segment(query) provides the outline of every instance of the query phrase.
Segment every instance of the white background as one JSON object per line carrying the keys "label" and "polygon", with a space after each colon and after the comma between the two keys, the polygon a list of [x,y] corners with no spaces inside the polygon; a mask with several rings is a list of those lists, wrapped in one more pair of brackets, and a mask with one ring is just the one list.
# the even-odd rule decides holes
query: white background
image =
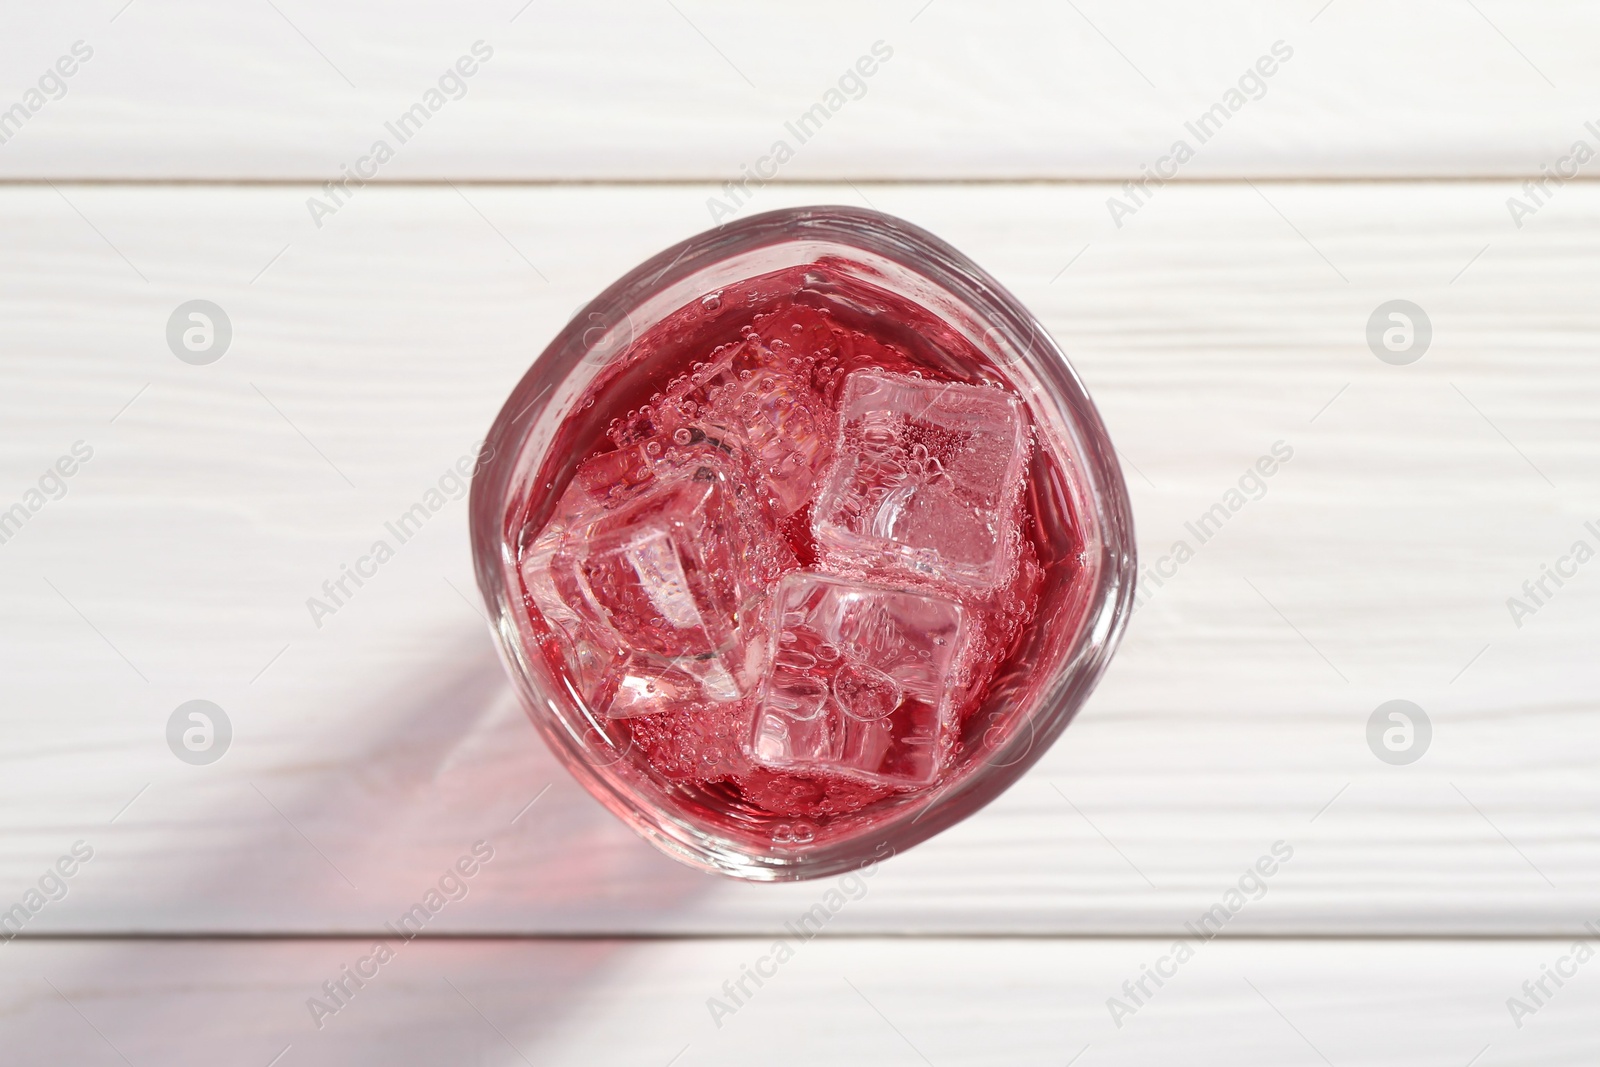
{"label": "white background", "polygon": [[[918,1064],[1591,1064],[1600,1054],[1600,962],[1587,963],[1518,1021],[1506,1005],[1600,921],[1598,564],[1587,565],[1517,626],[1506,602],[1600,523],[1599,190],[1589,170],[1533,199],[1519,188],[1583,141],[1600,150],[1600,11],[1577,2],[961,3],[745,5],[707,0],[419,4],[109,0],[40,8],[11,1],[0,16],[0,110],[12,106],[79,40],[94,54],[0,149],[0,509],[81,440],[94,455],[0,550],[0,910],[12,907],[80,839],[95,855],[0,953],[0,1044],[6,1064]],[[889,863],[735,1015],[714,1022],[706,1004],[831,885],[748,886],[689,871],[643,845],[564,775],[526,722],[493,655],[472,583],[463,503],[452,501],[333,617],[315,626],[304,604],[473,447],[527,365],[580,304],[650,253],[712,225],[708,202],[880,40],[894,54],[739,214],[804,203],[866,204],[931,228],[993,272],[1043,319],[1089,384],[1126,464],[1144,562],[1153,563],[1277,441],[1295,456],[1136,614],[1109,675],[1075,724],[1020,784],[974,818]],[[480,839],[495,852],[469,889],[319,1030],[305,1003]],[[1268,887],[1134,1014],[1115,1021],[1106,1005],[1278,840],[1295,850]],[[318,226],[306,204],[481,39],[494,55],[379,174]],[[235,736],[219,763],[189,767],[166,747],[167,717],[192,698],[223,706]],[[1379,361],[1364,336],[1373,309],[1394,298],[1420,304],[1433,324],[1429,350],[1408,367]],[[1434,738],[1420,761],[1391,767],[1367,748],[1367,717],[1397,697],[1425,708]],[[234,338],[219,362],[189,366],[166,346],[167,317],[192,298],[225,308]],[[1204,146],[1184,130],[1280,40],[1294,53]],[[1183,137],[1196,157],[1118,226],[1106,202]]]}

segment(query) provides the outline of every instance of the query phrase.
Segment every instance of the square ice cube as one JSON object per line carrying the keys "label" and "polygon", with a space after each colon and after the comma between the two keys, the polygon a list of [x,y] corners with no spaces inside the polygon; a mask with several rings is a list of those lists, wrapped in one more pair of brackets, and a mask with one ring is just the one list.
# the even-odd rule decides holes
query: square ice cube
{"label": "square ice cube", "polygon": [[740,684],[721,655],[664,661],[657,657],[628,652],[613,658],[595,688],[596,701],[603,704],[603,713],[610,718],[693,712],[710,703],[723,704],[738,701],[743,695]]}
{"label": "square ice cube", "polygon": [[832,773],[894,787],[931,783],[938,771],[940,736],[950,712],[955,660],[966,634],[965,612],[959,604],[937,596],[850,581],[813,572],[792,572],[777,583],[770,612],[772,634],[750,742],[751,758],[770,767],[792,771]]}
{"label": "square ice cube", "polygon": [[799,377],[773,369],[765,368],[746,373],[733,387],[722,391],[708,421],[724,429],[747,450],[767,485],[776,514],[781,517],[795,513],[811,498],[818,470],[832,446],[830,429],[820,397]]}
{"label": "square ice cube", "polygon": [[827,475],[812,515],[813,534],[828,556],[862,566],[895,568],[976,588],[990,588],[1005,579],[1013,561],[1018,519],[1018,502],[1031,442],[1024,408],[1018,398],[997,388],[925,380],[873,369],[851,373],[842,391],[836,458]]}
{"label": "square ice cube", "polygon": [[580,466],[548,525],[523,556],[524,587],[554,633],[580,693],[593,710],[613,718],[662,713],[704,701],[725,702],[742,698],[754,673],[748,660],[749,631],[757,627],[762,567],[780,566],[780,548],[740,500],[741,489],[714,449],[679,450],[655,463],[644,477],[617,485],[598,475],[618,468],[612,453]]}
{"label": "square ice cube", "polygon": [[784,355],[790,348],[780,341],[771,346],[753,337],[719,349],[711,360],[673,381],[649,410],[646,431],[666,438],[682,432],[703,437],[740,451],[761,480],[774,513],[780,518],[795,513],[811,499],[818,471],[823,467],[833,444],[832,414],[806,373],[795,373]]}

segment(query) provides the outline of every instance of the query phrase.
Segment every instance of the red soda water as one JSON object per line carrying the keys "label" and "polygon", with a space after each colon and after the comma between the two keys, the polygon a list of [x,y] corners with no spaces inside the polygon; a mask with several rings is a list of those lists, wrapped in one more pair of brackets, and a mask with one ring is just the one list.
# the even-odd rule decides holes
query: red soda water
{"label": "red soda water", "polygon": [[973,344],[928,311],[829,267],[827,260],[734,283],[663,318],[606,369],[574,408],[554,509],[526,521],[518,546],[523,601],[549,665],[635,772],[667,784],[677,805],[755,839],[793,833],[802,842],[840,816],[871,817],[871,806],[903,793],[937,788],[971,733],[970,718],[1003,668],[1035,615],[1045,574],[1073,567],[1073,546],[1060,515],[1041,516],[1036,480],[1057,461],[1036,443],[1027,404]]}

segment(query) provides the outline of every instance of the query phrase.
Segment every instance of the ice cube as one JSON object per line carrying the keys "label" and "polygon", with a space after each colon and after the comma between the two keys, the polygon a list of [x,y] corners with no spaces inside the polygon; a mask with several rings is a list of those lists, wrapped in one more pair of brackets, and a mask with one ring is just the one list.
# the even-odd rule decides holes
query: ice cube
{"label": "ice cube", "polygon": [[828,557],[862,566],[901,569],[920,576],[940,578],[971,588],[991,588],[1005,579],[1012,567],[1019,513],[1018,500],[1030,447],[1027,419],[1019,399],[996,388],[926,380],[872,369],[851,373],[842,389],[837,455],[824,481],[812,517],[813,533]]}
{"label": "ice cube", "polygon": [[[597,712],[614,718],[644,715],[739,700],[748,692],[759,665],[751,662],[750,636],[759,630],[759,599],[768,579],[785,566],[787,549],[763,524],[725,457],[714,448],[668,449],[644,468],[609,452],[579,467],[548,524],[523,557],[524,585],[553,633],[583,698]],[[649,444],[640,444],[639,454],[649,455]],[[630,472],[628,478],[613,480],[618,471]]]}
{"label": "ice cube", "polygon": [[818,469],[822,466],[831,447],[830,431],[820,397],[798,377],[772,369],[762,369],[750,373],[720,394],[709,421],[731,431],[750,452],[771,491],[776,513],[781,517],[794,513],[811,498]]}
{"label": "ice cube", "polygon": [[766,486],[774,512],[780,519],[797,511],[812,497],[817,472],[826,462],[832,446],[831,413],[806,376],[792,373],[785,355],[791,350],[781,340],[769,345],[756,336],[720,348],[712,359],[672,382],[636,424],[624,428],[624,434],[642,432],[667,437],[703,438],[742,451]]}
{"label": "ice cube", "polygon": [[913,786],[931,782],[939,769],[940,738],[950,711],[956,658],[967,635],[964,608],[938,595],[854,582],[815,572],[791,572],[776,585],[770,610],[771,638],[750,743],[751,758],[767,766],[793,772],[832,773],[882,785]]}
{"label": "ice cube", "polygon": [[691,718],[712,704],[728,704],[742,699],[743,690],[720,655],[700,660],[688,659],[664,661],[658,657],[626,652],[612,658],[595,688],[591,706],[602,705],[600,709],[608,718],[626,718],[667,713],[688,714]]}

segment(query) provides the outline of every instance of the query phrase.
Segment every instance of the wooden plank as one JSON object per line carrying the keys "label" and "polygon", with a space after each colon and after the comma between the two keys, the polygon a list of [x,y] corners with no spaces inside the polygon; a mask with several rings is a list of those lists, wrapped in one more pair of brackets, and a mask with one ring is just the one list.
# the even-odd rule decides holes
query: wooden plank
{"label": "wooden plank", "polygon": [[[1014,288],[1073,354],[1128,461],[1142,552],[1153,564],[1279,440],[1295,457],[1145,603],[1100,693],[1033,774],[976,818],[884,866],[872,894],[838,918],[846,931],[1173,932],[1208,908],[1280,839],[1296,856],[1230,927],[1243,932],[1560,932],[1597,918],[1595,582],[1584,568],[1518,628],[1505,603],[1598,520],[1595,338],[1600,188],[1570,185],[1520,231],[1504,217],[1505,184],[1376,185],[1171,186],[1116,229],[1101,186],[874,187],[871,202],[943,234]],[[80,439],[95,455],[0,551],[4,772],[0,777],[0,907],[9,906],[77,839],[96,850],[68,894],[29,920],[32,931],[368,931],[401,914],[478,839],[496,849],[466,900],[439,915],[439,930],[772,932],[812,903],[816,886],[742,886],[683,870],[636,841],[565,778],[516,709],[476,614],[461,503],[451,502],[337,615],[314,625],[304,604],[468,452],[529,360],[583,300],[647,254],[702,227],[708,188],[367,189],[317,231],[303,217],[306,188],[62,188],[0,192],[5,391],[0,396],[0,504],[9,506]],[[215,700],[233,721],[233,748],[213,766],[182,765],[163,740],[169,715],[191,699]],[[163,329],[175,306],[198,297],[226,308],[235,338],[219,363],[191,367],[168,351]],[[1366,748],[1365,724],[1379,703],[1412,699],[1433,719],[1432,749],[1412,766],[1384,765]],[[1426,308],[1435,338],[1420,363],[1380,363],[1363,340],[1372,309],[1400,296]],[[841,188],[763,190],[754,208],[857,198]]]}
{"label": "wooden plank", "polygon": [[[378,965],[370,942],[11,944],[0,989],[0,1031],[17,1062],[212,1064],[366,1064],[677,1063],[690,1065],[851,1061],[939,1065],[1037,1063],[1347,1064],[1589,1063],[1600,1051],[1592,1020],[1600,1002],[1593,979],[1566,942],[1197,942],[1181,965],[1168,942],[842,940],[792,940],[782,963],[772,941],[394,943],[392,959]],[[332,1005],[321,986],[359,965],[371,976],[330,1013],[310,1007],[311,998]],[[1533,1005],[1522,984],[1543,979],[1548,997],[1514,1022],[1507,999]],[[1170,977],[1129,994],[1122,987],[1158,965]],[[760,986],[745,978],[745,997],[722,989],[758,965],[768,974]],[[1560,987],[1543,975],[1558,964],[1569,976]]]}
{"label": "wooden plank", "polygon": [[[1594,149],[1600,136],[1587,130],[1600,77],[1590,59],[1600,20],[1592,5],[1551,0],[1535,4],[1318,0],[1268,6],[1237,0],[1200,6],[1167,0],[1127,8],[1099,0],[1072,5],[913,0],[867,7],[834,0],[797,9],[700,0],[532,6],[521,0],[463,5],[159,4],[104,2],[10,15],[0,41],[0,107],[39,105],[0,149],[0,178],[335,179],[384,139],[396,155],[376,170],[378,179],[737,179],[783,139],[795,153],[777,169],[783,179],[1137,177],[1183,139],[1194,152],[1181,177],[1538,175],[1583,138]],[[461,84],[438,81],[480,41],[494,54]],[[385,128],[418,103],[428,107],[426,127],[403,141]],[[58,86],[50,71],[80,40],[93,55]],[[879,41],[891,57],[859,83],[848,77]],[[820,103],[829,109],[820,132],[787,129]],[[1225,119],[1199,137],[1186,128],[1219,104]],[[1272,74],[1258,83],[1251,73],[1261,61]],[[1275,67],[1274,44],[1291,57]]]}

